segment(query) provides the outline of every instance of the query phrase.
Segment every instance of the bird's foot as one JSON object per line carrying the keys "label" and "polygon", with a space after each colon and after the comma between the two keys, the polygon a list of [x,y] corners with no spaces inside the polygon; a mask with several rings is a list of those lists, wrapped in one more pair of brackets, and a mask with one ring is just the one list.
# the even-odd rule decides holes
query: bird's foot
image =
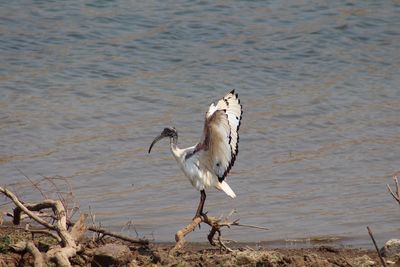
{"label": "bird's foot", "polygon": [[[207,220],[207,213],[209,212],[202,212],[198,213],[195,213],[197,214],[193,217],[192,221],[193,221],[198,218],[200,218],[202,220]],[[201,224],[199,222],[198,226],[200,230],[201,228]]]}
{"label": "bird's foot", "polygon": [[203,218],[201,217],[206,218],[207,216],[208,211],[206,212],[200,212],[196,213],[194,217],[193,216],[192,221],[196,219],[197,218]]}

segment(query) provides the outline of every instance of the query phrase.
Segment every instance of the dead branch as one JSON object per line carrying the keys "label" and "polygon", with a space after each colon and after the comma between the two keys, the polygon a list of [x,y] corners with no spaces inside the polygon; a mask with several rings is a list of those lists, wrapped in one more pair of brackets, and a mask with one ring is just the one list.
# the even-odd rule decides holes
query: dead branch
{"label": "dead branch", "polygon": [[241,219],[236,219],[235,221],[231,222],[225,221],[224,223],[220,223],[220,226],[225,226],[229,228],[232,226],[239,226],[249,228],[251,228],[263,230],[270,230],[269,228],[253,225],[247,224],[243,224],[239,223],[239,220]]}
{"label": "dead branch", "polygon": [[368,225],[367,228],[367,229],[370,236],[372,240],[376,250],[381,262],[383,267],[387,267],[387,265],[384,259],[381,254],[376,242],[372,233],[372,232]]}
{"label": "dead branch", "polygon": [[396,189],[396,193],[394,193],[389,184],[387,184],[387,188],[389,192],[396,201],[400,204],[400,189],[398,180],[397,176],[397,172],[393,177],[393,179],[395,183]]}
{"label": "dead branch", "polygon": [[137,238],[133,238],[123,235],[111,232],[106,230],[99,227],[93,226],[89,226],[87,229],[90,231],[96,232],[101,234],[110,236],[116,238],[133,243],[141,244],[144,245],[148,245],[149,243],[150,242],[146,239]]}
{"label": "dead branch", "polygon": [[[211,229],[207,237],[209,242],[213,246],[219,246],[220,250],[225,250],[229,252],[234,251],[227,246],[226,246],[222,239],[221,228],[226,227],[230,228],[232,226],[236,226],[247,227],[265,230],[268,230],[268,228],[251,225],[246,225],[240,224],[238,219],[232,222],[228,222],[228,218],[236,211],[232,210],[228,215],[222,223],[220,218],[216,218],[205,215],[198,217],[194,218],[191,223],[184,227],[176,233],[175,237],[176,243],[174,247],[169,252],[171,255],[183,248],[185,242],[184,237],[191,232],[193,232],[201,223],[205,223],[209,225]],[[217,238],[214,237],[217,233]]]}
{"label": "dead branch", "polygon": [[[148,245],[150,240],[138,238],[134,238],[124,235],[108,231],[100,227],[94,225],[92,226],[87,226],[87,230],[100,234],[105,235],[103,236],[108,236],[123,240],[129,242],[144,245]],[[73,222],[67,221],[67,225],[70,226],[74,226],[74,224]]]}

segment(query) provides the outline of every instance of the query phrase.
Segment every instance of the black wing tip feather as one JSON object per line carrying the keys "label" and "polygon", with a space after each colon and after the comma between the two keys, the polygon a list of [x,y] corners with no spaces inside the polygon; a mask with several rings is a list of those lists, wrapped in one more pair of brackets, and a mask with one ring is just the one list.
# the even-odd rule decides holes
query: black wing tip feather
{"label": "black wing tip feather", "polygon": [[[240,104],[241,112],[239,122],[236,130],[237,134],[236,152],[237,153],[233,153],[233,151],[231,155],[232,158],[228,166],[228,167],[224,173],[221,177],[218,176],[219,183],[220,182],[224,181],[224,180],[230,171],[234,164],[236,159],[239,152],[239,148],[238,146],[240,138],[239,137],[239,129],[241,125],[241,121],[243,114],[242,104],[240,103],[240,99],[238,98],[238,94],[236,93],[235,95],[238,101],[239,106]],[[233,89],[230,93],[234,94],[235,89]],[[231,136],[229,136],[229,144],[231,141]]]}
{"label": "black wing tip feather", "polygon": [[[237,100],[238,99],[239,101],[238,97],[238,93],[235,93],[235,90],[237,89],[234,89],[230,91],[229,94],[231,94],[235,96]],[[240,100],[239,103],[240,105]]]}

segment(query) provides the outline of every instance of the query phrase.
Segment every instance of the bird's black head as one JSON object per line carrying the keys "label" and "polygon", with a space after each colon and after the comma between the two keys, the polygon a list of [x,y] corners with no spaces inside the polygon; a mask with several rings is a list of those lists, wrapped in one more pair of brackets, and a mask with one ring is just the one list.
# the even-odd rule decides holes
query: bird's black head
{"label": "bird's black head", "polygon": [[154,139],[149,148],[148,153],[150,153],[152,148],[155,143],[162,139],[166,137],[169,137],[172,143],[177,144],[178,134],[175,128],[173,127],[171,128],[164,128],[164,129],[159,136]]}
{"label": "bird's black head", "polygon": [[169,137],[174,138],[178,135],[176,130],[173,126],[172,128],[164,128],[164,129],[161,134],[161,136],[165,137]]}

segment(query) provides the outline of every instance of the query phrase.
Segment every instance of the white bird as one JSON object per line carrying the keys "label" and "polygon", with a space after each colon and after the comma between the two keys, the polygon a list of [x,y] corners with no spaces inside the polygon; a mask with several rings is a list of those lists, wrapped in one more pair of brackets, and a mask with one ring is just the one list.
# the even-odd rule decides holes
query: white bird
{"label": "white bird", "polygon": [[188,148],[180,149],[177,144],[178,140],[178,133],[175,128],[165,128],[159,136],[154,139],[149,148],[148,154],[156,142],[166,137],[170,137],[170,148],[172,153],[178,164],[193,186],[201,192],[200,202],[196,214],[194,218],[205,215],[203,212],[204,203],[206,198],[205,189],[213,187],[223,191],[234,199],[236,195],[225,181],[225,179],[235,162],[238,152],[239,135],[238,132],[240,126],[242,115],[242,107],[237,94],[232,90],[216,103],[212,103],[205,115],[205,120],[203,134],[201,141],[197,144]]}

